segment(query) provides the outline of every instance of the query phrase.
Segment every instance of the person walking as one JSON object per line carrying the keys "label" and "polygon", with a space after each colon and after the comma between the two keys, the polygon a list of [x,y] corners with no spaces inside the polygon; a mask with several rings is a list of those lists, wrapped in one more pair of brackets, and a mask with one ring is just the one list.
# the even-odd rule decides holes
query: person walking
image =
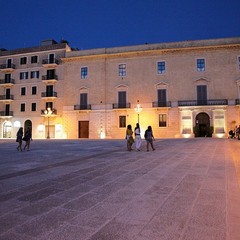
{"label": "person walking", "polygon": [[141,133],[139,123],[137,123],[134,131],[135,137],[136,150],[139,151],[140,151],[141,144],[142,142],[141,137]]}
{"label": "person walking", "polygon": [[24,151],[27,147],[27,151],[31,150],[30,149],[30,142],[32,139],[31,131],[30,128],[27,128],[27,130],[24,135],[23,140],[27,142],[26,143],[24,147]]}
{"label": "person walking", "polygon": [[145,134],[144,136],[147,143],[147,151],[149,151],[149,146],[150,144],[153,151],[155,150],[155,149],[153,145],[153,140],[155,140],[153,134],[152,127],[150,126],[149,125],[146,131],[145,130]]}
{"label": "person walking", "polygon": [[132,150],[132,145],[134,141],[133,136],[132,126],[130,125],[127,126],[126,134],[127,146],[127,150],[130,151]]}
{"label": "person walking", "polygon": [[17,150],[20,151],[18,150],[22,151],[22,145],[23,131],[23,127],[20,127],[18,131],[16,136],[17,138],[16,137],[16,142],[18,142],[18,145]]}

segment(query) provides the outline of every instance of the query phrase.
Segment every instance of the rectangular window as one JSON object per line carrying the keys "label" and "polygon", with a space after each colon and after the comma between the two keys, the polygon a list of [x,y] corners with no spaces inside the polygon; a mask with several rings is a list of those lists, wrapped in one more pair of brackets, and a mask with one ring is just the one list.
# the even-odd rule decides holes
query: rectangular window
{"label": "rectangular window", "polygon": [[126,116],[119,116],[119,128],[126,128]]}
{"label": "rectangular window", "polygon": [[32,88],[32,95],[36,95],[37,93],[37,88],[38,87],[34,86]]}
{"label": "rectangular window", "polygon": [[160,61],[162,62],[158,62],[157,65],[157,70],[158,74],[164,74],[166,71],[166,66],[165,61]]}
{"label": "rectangular window", "polygon": [[118,94],[118,108],[126,108],[127,107],[126,98],[126,91],[119,91]]}
{"label": "rectangular window", "polygon": [[159,127],[166,127],[167,125],[167,114],[160,114],[159,117]]}
{"label": "rectangular window", "polygon": [[31,63],[37,63],[38,61],[38,56],[31,56]]}
{"label": "rectangular window", "polygon": [[20,80],[27,79],[28,79],[28,72],[21,72],[20,75]]}
{"label": "rectangular window", "polygon": [[124,77],[122,76],[126,76],[126,64],[120,64],[119,67],[119,76]]}
{"label": "rectangular window", "polygon": [[207,85],[198,85],[197,88],[197,105],[207,105]]}
{"label": "rectangular window", "polygon": [[238,68],[240,69],[240,56],[238,56],[237,59]]}
{"label": "rectangular window", "polygon": [[31,111],[36,111],[36,103],[32,103],[31,107]]}
{"label": "rectangular window", "polygon": [[81,70],[81,79],[86,79],[88,76],[88,68],[86,67],[82,67]]}
{"label": "rectangular window", "polygon": [[20,62],[21,65],[27,64],[27,57],[21,57]]}
{"label": "rectangular window", "polygon": [[199,72],[204,71],[205,71],[205,59],[197,59],[197,71],[201,71]]}
{"label": "rectangular window", "polygon": [[39,79],[39,71],[31,71],[31,79],[34,78]]}
{"label": "rectangular window", "polygon": [[20,112],[21,110],[21,112],[25,112],[25,103],[22,103],[21,106]]}
{"label": "rectangular window", "polygon": [[21,90],[21,96],[25,96],[26,94],[26,87],[22,87]]}
{"label": "rectangular window", "polygon": [[166,90],[167,89],[158,89],[158,107],[166,107],[167,105]]}
{"label": "rectangular window", "polygon": [[80,96],[80,109],[88,109],[88,104],[87,100],[88,94],[86,93],[81,93]]}

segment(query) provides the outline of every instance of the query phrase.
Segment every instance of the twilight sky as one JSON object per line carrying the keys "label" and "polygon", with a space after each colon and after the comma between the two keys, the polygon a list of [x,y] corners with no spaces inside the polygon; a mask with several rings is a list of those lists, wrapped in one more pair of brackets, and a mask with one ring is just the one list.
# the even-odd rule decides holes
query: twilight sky
{"label": "twilight sky", "polygon": [[195,40],[230,37],[240,37],[240,0],[38,0],[0,0],[0,11],[1,15],[0,28],[0,48],[12,49],[37,46],[40,44],[41,40],[54,39],[59,42],[62,39],[67,39],[71,47],[82,49],[104,48],[122,46],[138,45],[148,43],[174,42],[188,40]]}

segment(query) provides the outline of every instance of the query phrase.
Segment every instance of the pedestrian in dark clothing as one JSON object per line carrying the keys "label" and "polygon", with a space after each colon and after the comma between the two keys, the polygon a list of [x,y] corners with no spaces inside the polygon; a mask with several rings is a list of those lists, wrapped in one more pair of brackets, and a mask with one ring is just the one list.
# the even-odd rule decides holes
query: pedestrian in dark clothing
{"label": "pedestrian in dark clothing", "polygon": [[18,145],[17,150],[20,151],[18,150],[22,151],[22,145],[23,131],[23,127],[20,127],[18,131],[16,137],[17,135],[16,142],[18,142]]}
{"label": "pedestrian in dark clothing", "polygon": [[154,146],[153,145],[153,140],[155,140],[153,135],[152,128],[151,126],[148,126],[148,129],[145,131],[145,135],[144,136],[147,143],[147,151],[149,151],[149,144],[150,144],[153,151],[155,150]]}
{"label": "pedestrian in dark clothing", "polygon": [[30,142],[32,139],[31,131],[29,127],[25,133],[23,140],[27,142],[26,143],[24,147],[24,151],[27,147],[27,151],[31,150],[30,149]]}

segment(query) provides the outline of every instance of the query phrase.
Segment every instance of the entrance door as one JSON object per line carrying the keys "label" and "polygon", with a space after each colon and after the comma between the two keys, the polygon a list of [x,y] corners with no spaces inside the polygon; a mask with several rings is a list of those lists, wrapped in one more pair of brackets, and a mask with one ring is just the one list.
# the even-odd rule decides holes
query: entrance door
{"label": "entrance door", "polygon": [[3,138],[11,138],[12,126],[11,122],[5,122],[3,125]]}
{"label": "entrance door", "polygon": [[79,121],[78,128],[79,128],[78,130],[79,134],[78,134],[79,136],[77,137],[82,138],[89,138],[89,121]]}
{"label": "entrance door", "polygon": [[196,117],[196,124],[195,128],[196,128],[195,132],[195,136],[198,137],[209,137],[211,136],[210,119],[208,115],[209,114],[203,113],[199,113]]}

